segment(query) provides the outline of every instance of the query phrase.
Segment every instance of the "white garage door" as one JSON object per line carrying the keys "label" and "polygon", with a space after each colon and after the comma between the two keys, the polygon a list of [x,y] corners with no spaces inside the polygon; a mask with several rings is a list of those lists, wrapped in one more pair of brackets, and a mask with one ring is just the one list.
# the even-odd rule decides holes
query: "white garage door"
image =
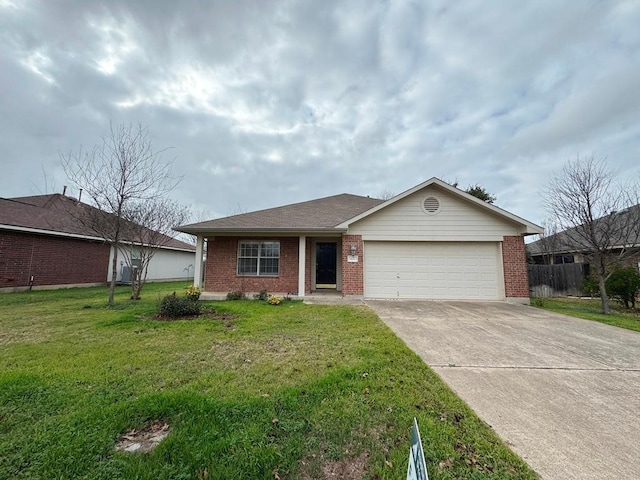
{"label": "white garage door", "polygon": [[464,299],[483,300],[497,300],[503,297],[499,244],[495,242],[384,242],[366,241],[364,251],[365,293],[366,298]]}

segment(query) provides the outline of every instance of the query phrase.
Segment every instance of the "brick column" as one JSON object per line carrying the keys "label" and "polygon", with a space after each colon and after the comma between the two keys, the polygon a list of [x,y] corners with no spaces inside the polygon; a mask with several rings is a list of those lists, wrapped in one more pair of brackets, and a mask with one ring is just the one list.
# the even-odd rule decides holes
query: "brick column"
{"label": "brick column", "polygon": [[[361,235],[343,235],[342,240],[342,291],[343,295],[353,295],[360,296],[364,295],[363,266],[363,243]],[[357,246],[358,262],[348,262],[348,257],[350,254],[350,249],[352,244]]]}
{"label": "brick column", "polygon": [[522,303],[529,304],[529,295],[528,274],[524,241],[523,236],[504,236],[502,246],[502,254],[504,274],[505,295],[507,300],[516,303]]}

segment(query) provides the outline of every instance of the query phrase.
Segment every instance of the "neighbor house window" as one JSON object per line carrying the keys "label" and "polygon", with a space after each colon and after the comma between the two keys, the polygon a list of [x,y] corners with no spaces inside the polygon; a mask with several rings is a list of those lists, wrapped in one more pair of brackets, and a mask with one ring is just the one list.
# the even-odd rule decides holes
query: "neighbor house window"
{"label": "neighbor house window", "polygon": [[259,276],[277,276],[279,272],[280,242],[275,241],[268,241],[264,242],[256,241],[243,241],[239,243],[238,260],[238,275]]}

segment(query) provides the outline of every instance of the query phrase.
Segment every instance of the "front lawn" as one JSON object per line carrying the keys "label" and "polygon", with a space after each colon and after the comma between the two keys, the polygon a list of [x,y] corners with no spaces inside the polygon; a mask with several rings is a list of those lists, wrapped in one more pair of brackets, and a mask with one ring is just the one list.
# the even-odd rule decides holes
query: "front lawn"
{"label": "front lawn", "polygon": [[[309,305],[290,301],[274,307],[258,301],[208,303],[226,317],[166,322],[152,319],[160,295],[185,288],[183,284],[148,284],[139,303],[128,301],[129,289],[118,289],[116,308],[106,308],[107,288],[31,292],[0,295],[0,478],[185,479],[406,478],[410,429],[414,415],[418,419],[431,479],[537,478],[458,397],[366,307]],[[150,453],[126,453],[113,448],[124,433],[133,434],[149,425],[167,425],[170,434]]]}
{"label": "front lawn", "polygon": [[593,320],[603,323],[636,331],[640,331],[640,312],[626,310],[621,307],[611,300],[611,312],[608,316],[601,313],[601,304],[600,299],[582,298],[538,298],[532,300],[531,305],[537,307],[546,309],[555,312],[589,320]]}

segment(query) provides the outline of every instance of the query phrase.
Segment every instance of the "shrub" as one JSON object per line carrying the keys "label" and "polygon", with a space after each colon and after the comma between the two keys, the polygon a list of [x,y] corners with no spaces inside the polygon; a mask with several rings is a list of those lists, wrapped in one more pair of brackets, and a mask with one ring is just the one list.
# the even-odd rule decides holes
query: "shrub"
{"label": "shrub", "polygon": [[262,289],[258,294],[254,295],[254,299],[263,301],[267,300],[269,296],[267,291],[266,289]]}
{"label": "shrub", "polygon": [[267,302],[272,305],[279,305],[281,302],[282,304],[282,298],[278,296],[274,295],[269,295],[267,299]]}
{"label": "shrub", "polygon": [[580,288],[581,292],[586,296],[593,297],[599,297],[600,295],[598,283],[591,277],[587,277],[583,282]]}
{"label": "shrub", "polygon": [[163,297],[160,302],[158,313],[162,316],[170,318],[178,318],[190,316],[195,316],[201,314],[201,307],[199,302],[193,301],[186,297],[177,297],[175,293]]}
{"label": "shrub", "polygon": [[190,300],[194,301],[198,300],[201,294],[201,289],[193,285],[191,285],[185,289],[185,297]]}
{"label": "shrub", "polygon": [[640,273],[634,268],[618,268],[606,279],[606,289],[609,294],[613,298],[626,308],[635,308],[635,300],[640,290]]}
{"label": "shrub", "polygon": [[242,300],[246,298],[245,294],[241,291],[232,291],[227,294],[227,300]]}

